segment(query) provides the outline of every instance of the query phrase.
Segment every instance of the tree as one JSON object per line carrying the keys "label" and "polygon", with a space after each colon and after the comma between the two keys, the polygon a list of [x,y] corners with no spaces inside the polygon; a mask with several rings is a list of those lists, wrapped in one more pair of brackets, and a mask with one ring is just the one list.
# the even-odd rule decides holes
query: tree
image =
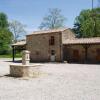
{"label": "tree", "polygon": [[8,22],[7,15],[3,13],[0,13],[0,54],[5,54],[9,53],[10,47],[10,45],[12,41],[12,33],[9,31],[8,26]]}
{"label": "tree", "polygon": [[73,29],[78,37],[93,37],[100,36],[100,8],[96,8],[92,10],[89,10],[91,9],[81,11],[80,15],[75,18],[74,29]]}
{"label": "tree", "polygon": [[1,12],[0,15],[0,29],[2,29],[6,28],[7,29],[8,28],[8,24],[7,15]]}
{"label": "tree", "polygon": [[48,15],[47,15],[44,17],[42,22],[39,27],[41,29],[54,29],[57,28],[55,29],[59,28],[64,27],[64,24],[65,18],[62,14],[61,16],[61,10],[60,10],[56,8],[52,9],[49,9],[49,11]]}
{"label": "tree", "polygon": [[13,34],[14,39],[14,43],[16,43],[18,40],[20,38],[24,36],[25,36],[26,32],[24,28],[25,28],[25,25],[24,25],[18,21],[14,20],[10,22],[9,23],[9,28],[10,30]]}
{"label": "tree", "polygon": [[7,29],[0,29],[0,54],[8,54],[9,53],[11,49],[10,46],[12,42],[12,33]]}

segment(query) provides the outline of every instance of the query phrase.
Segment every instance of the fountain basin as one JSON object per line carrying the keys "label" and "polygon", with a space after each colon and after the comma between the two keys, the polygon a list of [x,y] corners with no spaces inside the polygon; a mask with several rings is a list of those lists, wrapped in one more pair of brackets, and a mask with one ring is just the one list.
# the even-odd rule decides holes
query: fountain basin
{"label": "fountain basin", "polygon": [[15,77],[34,77],[39,75],[40,71],[40,65],[28,65],[16,64],[12,64],[14,65],[10,65],[10,76]]}

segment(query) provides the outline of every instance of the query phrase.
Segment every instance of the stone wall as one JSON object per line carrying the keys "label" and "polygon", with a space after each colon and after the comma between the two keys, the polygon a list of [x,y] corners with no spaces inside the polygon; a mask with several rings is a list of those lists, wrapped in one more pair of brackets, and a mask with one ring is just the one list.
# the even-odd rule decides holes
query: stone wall
{"label": "stone wall", "polygon": [[[51,51],[51,50],[55,50],[56,56],[56,61],[61,61],[61,44],[60,46],[61,42],[61,33],[45,33],[47,34],[43,33],[45,34],[38,34],[28,35],[26,39],[27,43],[27,47],[26,45],[27,50],[31,51],[30,52],[30,55],[31,61],[37,61],[35,62],[46,61],[50,61]],[[55,45],[49,45],[49,40],[51,36],[54,36],[55,38]]]}
{"label": "stone wall", "polygon": [[97,50],[98,49],[100,49],[100,45],[91,45],[88,50],[88,58],[90,61],[100,63],[100,52],[98,55]]}
{"label": "stone wall", "polygon": [[[84,59],[85,51],[83,47],[79,45],[67,45],[69,46],[64,46],[64,56],[68,56],[66,57],[65,57],[68,61],[75,62],[74,60],[73,51],[74,50],[78,50],[79,52],[79,57],[77,58],[78,60],[76,61],[80,62],[84,61]],[[66,53],[66,54],[65,55],[65,53]]]}
{"label": "stone wall", "polygon": [[[74,50],[78,50],[79,51],[79,55],[77,59],[79,59],[76,61],[83,63],[84,63],[86,59],[85,58],[85,50],[83,46],[81,45],[64,45],[64,51],[63,49],[64,53],[64,60],[66,60],[70,62],[75,62],[74,59],[73,52]],[[90,47],[88,49],[87,54],[87,58],[88,62],[97,63],[99,63],[100,61],[100,55],[97,54],[97,49],[100,49],[100,45],[90,45]]]}
{"label": "stone wall", "polygon": [[63,44],[65,40],[66,42],[66,39],[75,39],[75,33],[72,32],[72,30],[68,29],[62,32],[62,42]]}

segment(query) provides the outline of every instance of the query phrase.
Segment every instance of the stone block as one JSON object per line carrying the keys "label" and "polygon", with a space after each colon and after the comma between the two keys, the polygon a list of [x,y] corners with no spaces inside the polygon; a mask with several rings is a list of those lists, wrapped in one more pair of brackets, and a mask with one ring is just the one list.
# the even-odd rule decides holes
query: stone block
{"label": "stone block", "polygon": [[13,64],[15,65],[10,65],[10,75],[13,77],[31,77],[38,76],[40,72],[40,65],[25,65]]}

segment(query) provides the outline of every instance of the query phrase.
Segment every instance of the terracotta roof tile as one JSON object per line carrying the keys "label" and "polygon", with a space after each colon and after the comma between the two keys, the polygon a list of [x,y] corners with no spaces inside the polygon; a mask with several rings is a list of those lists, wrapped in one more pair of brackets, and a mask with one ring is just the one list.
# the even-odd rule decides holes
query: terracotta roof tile
{"label": "terracotta roof tile", "polygon": [[[29,35],[38,34],[42,34],[49,33],[62,32],[68,28],[60,28],[58,29],[45,30],[35,31],[33,33],[29,34]],[[28,35],[27,35],[27,36],[28,36]]]}
{"label": "terracotta roof tile", "polygon": [[13,46],[22,46],[26,45],[26,41],[20,41],[18,42],[11,45]]}
{"label": "terracotta roof tile", "polygon": [[62,43],[65,44],[96,44],[94,43],[100,44],[100,37],[96,37],[92,38],[84,38],[76,39],[78,38],[72,39],[73,40],[68,39]]}

